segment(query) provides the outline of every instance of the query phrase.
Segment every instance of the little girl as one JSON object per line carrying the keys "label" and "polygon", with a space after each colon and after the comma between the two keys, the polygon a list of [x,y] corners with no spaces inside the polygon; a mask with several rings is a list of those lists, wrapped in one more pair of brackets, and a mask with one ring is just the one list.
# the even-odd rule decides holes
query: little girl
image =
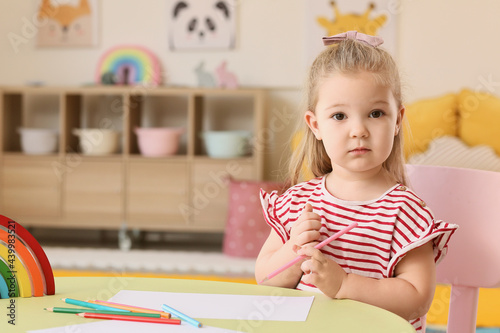
{"label": "little girl", "polygon": [[[405,110],[402,101],[400,82],[397,66],[389,54],[378,46],[383,42],[380,38],[351,31],[343,34],[324,38],[325,45],[330,45],[315,60],[310,70],[307,88],[307,110],[305,114],[304,138],[292,158],[290,176],[292,186],[283,194],[261,192],[261,199],[266,220],[272,229],[257,259],[255,272],[257,282],[299,255],[305,255],[305,259],[264,283],[269,285],[321,292],[332,298],[357,300],[386,309],[410,321],[418,332],[422,331],[423,319],[432,302],[435,286],[435,264],[445,256],[447,243],[457,226],[434,219],[432,212],[418,196],[406,186],[405,167],[402,152],[401,126]],[[313,246],[352,223],[357,222],[358,226],[320,250]],[[317,178],[298,184],[305,164]]]}

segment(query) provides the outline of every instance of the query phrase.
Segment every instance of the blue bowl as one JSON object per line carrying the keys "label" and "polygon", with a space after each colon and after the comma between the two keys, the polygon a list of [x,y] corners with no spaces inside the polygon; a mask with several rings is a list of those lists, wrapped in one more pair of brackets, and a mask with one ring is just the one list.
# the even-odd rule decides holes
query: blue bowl
{"label": "blue bowl", "polygon": [[249,143],[251,135],[251,131],[236,130],[232,131],[206,131],[201,133],[201,137],[203,138],[208,156],[214,158],[233,158],[248,155],[250,151],[250,145]]}

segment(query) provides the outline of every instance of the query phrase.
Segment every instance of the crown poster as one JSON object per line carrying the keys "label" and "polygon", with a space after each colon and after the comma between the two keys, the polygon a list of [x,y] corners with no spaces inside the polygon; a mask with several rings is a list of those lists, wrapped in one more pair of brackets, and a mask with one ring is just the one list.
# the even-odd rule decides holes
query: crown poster
{"label": "crown poster", "polygon": [[355,30],[365,34],[379,36],[384,39],[384,44],[381,46],[388,51],[394,56],[396,56],[397,22],[398,13],[396,8],[391,7],[392,0],[368,0],[364,1],[340,0],[335,1],[321,0],[308,0],[305,11],[306,15],[306,38],[305,47],[307,51],[307,67],[311,63],[316,56],[324,47],[321,38],[324,36],[330,36],[351,30]]}

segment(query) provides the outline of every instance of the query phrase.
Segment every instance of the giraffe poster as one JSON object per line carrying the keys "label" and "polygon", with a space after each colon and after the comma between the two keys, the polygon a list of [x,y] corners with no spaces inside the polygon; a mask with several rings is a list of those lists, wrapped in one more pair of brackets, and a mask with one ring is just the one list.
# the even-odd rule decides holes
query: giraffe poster
{"label": "giraffe poster", "polygon": [[305,44],[307,52],[306,57],[306,66],[309,66],[315,57],[324,47],[321,38],[324,36],[329,36],[351,30],[356,30],[365,34],[381,36],[385,40],[382,46],[394,56],[396,56],[397,22],[397,15],[395,10],[391,10],[390,6],[391,0],[360,0],[356,1],[348,0],[338,0],[334,1],[324,0],[308,0],[305,11],[306,15],[306,39]]}

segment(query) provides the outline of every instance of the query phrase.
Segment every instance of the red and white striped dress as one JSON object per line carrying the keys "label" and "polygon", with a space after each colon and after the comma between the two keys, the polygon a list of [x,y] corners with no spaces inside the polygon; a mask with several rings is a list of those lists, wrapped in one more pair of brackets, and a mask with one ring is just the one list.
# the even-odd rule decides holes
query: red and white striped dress
{"label": "red and white striped dress", "polygon": [[[396,266],[406,253],[432,240],[434,244],[434,252],[436,264],[443,258],[447,250],[447,243],[458,226],[435,219],[431,211],[415,193],[405,186],[399,184],[391,188],[378,199],[367,201],[347,201],[336,198],[327,191],[325,185],[326,175],[294,186],[281,195],[276,192],[267,193],[261,190],[261,200],[266,221],[272,227],[285,243],[290,237],[290,230],[299,217],[306,203],[313,205],[313,211],[321,217],[320,242],[353,222],[357,222],[358,226],[321,249],[322,253],[339,264],[347,272],[378,279],[392,277]],[[317,287],[300,281],[296,289],[321,292]],[[418,332],[422,331],[422,317],[411,322]]]}

